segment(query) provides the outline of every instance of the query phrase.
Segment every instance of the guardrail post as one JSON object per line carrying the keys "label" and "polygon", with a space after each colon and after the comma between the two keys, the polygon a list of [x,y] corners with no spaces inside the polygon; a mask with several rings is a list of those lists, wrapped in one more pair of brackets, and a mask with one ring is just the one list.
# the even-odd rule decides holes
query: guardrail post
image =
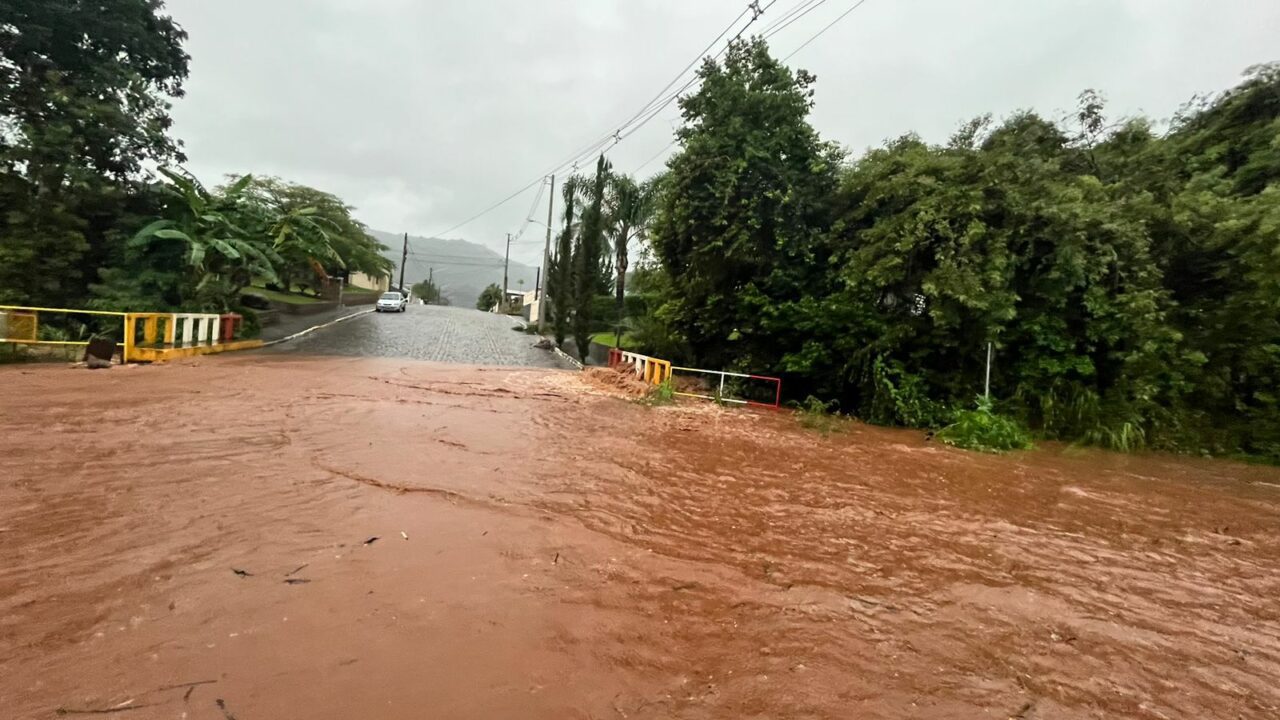
{"label": "guardrail post", "polygon": [[132,357],[135,344],[136,326],[136,318],[134,314],[130,313],[125,315],[124,322],[124,347],[122,353],[122,359],[124,363],[128,363]]}

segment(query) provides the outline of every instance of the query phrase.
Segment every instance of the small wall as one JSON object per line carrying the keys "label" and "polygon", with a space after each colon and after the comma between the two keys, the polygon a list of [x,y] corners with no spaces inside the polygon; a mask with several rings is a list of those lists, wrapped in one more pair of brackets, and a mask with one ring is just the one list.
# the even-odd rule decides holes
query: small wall
{"label": "small wall", "polygon": [[305,304],[297,304],[283,303],[272,301],[271,306],[273,310],[276,310],[284,314],[306,316],[320,314],[334,310],[338,307],[336,302],[321,302]]}
{"label": "small wall", "polygon": [[343,306],[354,306],[374,304],[381,295],[377,293],[359,293],[351,294],[343,293]]}
{"label": "small wall", "polygon": [[349,284],[356,286],[376,290],[375,295],[388,290],[390,283],[390,278],[385,276],[377,278],[373,278],[363,273],[357,272],[352,272],[349,276]]}
{"label": "small wall", "polygon": [[596,342],[592,342],[589,347],[587,364],[605,366],[608,362],[608,358],[610,347]]}

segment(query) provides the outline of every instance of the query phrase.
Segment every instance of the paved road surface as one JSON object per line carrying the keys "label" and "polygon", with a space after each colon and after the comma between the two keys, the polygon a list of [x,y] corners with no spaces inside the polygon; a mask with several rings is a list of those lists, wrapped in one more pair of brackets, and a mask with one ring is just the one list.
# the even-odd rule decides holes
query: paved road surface
{"label": "paved road surface", "polygon": [[411,305],[405,313],[373,313],[316,331],[307,336],[273,347],[269,352],[330,355],[398,357],[457,363],[554,368],[568,368],[567,364],[553,353],[533,347],[534,337],[512,329],[516,322],[510,318],[470,309],[434,306]]}

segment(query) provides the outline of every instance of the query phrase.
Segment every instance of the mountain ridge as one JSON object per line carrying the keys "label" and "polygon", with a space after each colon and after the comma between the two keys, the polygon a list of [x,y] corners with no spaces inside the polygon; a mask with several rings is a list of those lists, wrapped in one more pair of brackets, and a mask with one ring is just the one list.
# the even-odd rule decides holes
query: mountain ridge
{"label": "mountain ridge", "polygon": [[[441,289],[441,293],[455,306],[472,307],[485,287],[491,284],[501,284],[503,273],[503,257],[486,246],[460,239],[431,238],[409,235],[409,254],[405,267],[405,284],[410,285],[424,281],[431,275]],[[396,264],[392,277],[393,284],[399,280],[403,235],[370,229],[370,234],[389,248],[381,253]],[[530,290],[534,288],[538,272],[536,268],[512,260],[508,266],[509,285],[512,290]]]}

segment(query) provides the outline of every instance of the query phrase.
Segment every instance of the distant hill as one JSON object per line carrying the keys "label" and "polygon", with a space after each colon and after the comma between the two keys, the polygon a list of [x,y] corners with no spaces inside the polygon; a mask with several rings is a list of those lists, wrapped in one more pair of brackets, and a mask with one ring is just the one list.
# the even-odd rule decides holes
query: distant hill
{"label": "distant hill", "polygon": [[[503,273],[503,256],[484,246],[459,239],[424,238],[410,235],[410,252],[405,271],[405,284],[410,285],[427,280],[430,268],[434,267],[434,278],[444,294],[454,306],[472,307],[485,287],[492,283],[501,284]],[[537,269],[512,261],[508,269],[510,289],[531,290],[535,286]],[[372,230],[371,234],[390,248],[383,254],[397,265],[392,278],[393,284],[398,281],[403,235]]]}

